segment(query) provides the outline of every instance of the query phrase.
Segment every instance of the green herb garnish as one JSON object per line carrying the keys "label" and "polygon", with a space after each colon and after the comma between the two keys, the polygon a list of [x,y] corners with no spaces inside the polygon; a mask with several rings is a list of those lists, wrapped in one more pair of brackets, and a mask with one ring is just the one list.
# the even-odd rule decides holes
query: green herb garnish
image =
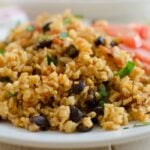
{"label": "green herb garnish", "polygon": [[8,92],[8,98],[14,97],[17,96],[18,93],[17,92],[13,93]]}
{"label": "green herb garnish", "polygon": [[122,129],[129,129],[129,127],[125,127]]}
{"label": "green herb garnish", "polygon": [[137,127],[148,126],[150,125],[150,122],[144,122],[146,123],[138,124],[134,124],[133,127]]}
{"label": "green herb garnish", "polygon": [[47,55],[47,61],[48,65],[51,65],[51,63],[55,63],[53,64],[57,65],[57,59],[51,56]]}
{"label": "green herb garnish", "polygon": [[61,34],[60,32],[60,39],[64,40],[64,39],[68,37],[70,35],[66,32],[62,32]]}
{"label": "green herb garnish", "polygon": [[0,54],[4,55],[3,54],[6,52],[2,49],[0,49]]}
{"label": "green herb garnish", "polygon": [[63,22],[65,25],[68,24],[72,23],[71,22],[71,19],[69,18],[65,18]]}
{"label": "green herb garnish", "polygon": [[119,75],[121,79],[122,78],[123,78],[131,73],[135,65],[134,62],[130,61],[128,61],[125,67],[116,73],[115,75]]}
{"label": "green herb garnish", "polygon": [[0,77],[0,82],[11,82],[10,78],[7,76],[3,77]]}
{"label": "green herb garnish", "polygon": [[39,41],[45,41],[50,39],[50,36],[48,35],[42,35],[39,37]]}
{"label": "green herb garnish", "polygon": [[31,25],[30,25],[26,27],[26,31],[32,32],[32,30],[33,32],[35,28]]}
{"label": "green herb garnish", "polygon": [[78,14],[74,15],[74,16],[79,19],[83,19],[84,17],[84,16],[80,14]]}
{"label": "green herb garnish", "polygon": [[98,91],[99,92],[101,96],[99,104],[101,107],[104,107],[104,105],[106,102],[108,96],[108,92],[106,91],[106,87],[102,84],[101,84]]}

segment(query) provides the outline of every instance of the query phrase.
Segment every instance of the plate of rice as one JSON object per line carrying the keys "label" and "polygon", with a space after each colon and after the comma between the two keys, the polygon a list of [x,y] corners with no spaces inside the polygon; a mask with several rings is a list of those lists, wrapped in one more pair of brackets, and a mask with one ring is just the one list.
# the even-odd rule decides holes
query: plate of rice
{"label": "plate of rice", "polygon": [[98,20],[89,23],[85,22],[81,15],[72,14],[69,10],[61,14],[51,15],[47,13],[42,14],[33,21],[21,24],[17,24],[11,31],[5,40],[0,43],[0,133],[0,142],[37,147],[57,148],[90,147],[95,147],[104,145],[121,143],[145,137],[150,133],[149,121],[150,105],[150,43],[149,39],[150,35],[150,27],[142,24],[116,25],[111,25],[105,21]]}

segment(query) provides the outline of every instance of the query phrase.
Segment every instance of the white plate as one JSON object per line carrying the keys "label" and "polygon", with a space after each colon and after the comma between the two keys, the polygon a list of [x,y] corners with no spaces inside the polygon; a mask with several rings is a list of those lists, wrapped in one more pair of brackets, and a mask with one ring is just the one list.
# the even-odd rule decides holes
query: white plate
{"label": "white plate", "polygon": [[108,145],[113,144],[118,144],[127,142],[131,141],[135,141],[139,139],[143,138],[149,135],[150,135],[150,126],[146,126],[133,128],[127,129],[123,129],[116,131],[105,131],[98,128],[96,128],[90,132],[84,133],[78,133],[66,134],[58,132],[52,131],[38,132],[34,133],[27,131],[26,130],[14,127],[12,125],[5,123],[0,123],[0,142],[8,143],[18,145],[35,147],[46,148],[80,148],[95,147]]}

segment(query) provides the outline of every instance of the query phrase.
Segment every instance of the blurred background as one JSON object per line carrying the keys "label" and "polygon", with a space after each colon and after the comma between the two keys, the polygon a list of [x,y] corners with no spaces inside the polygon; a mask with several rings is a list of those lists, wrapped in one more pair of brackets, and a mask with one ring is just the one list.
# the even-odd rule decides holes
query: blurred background
{"label": "blurred background", "polygon": [[110,20],[112,22],[121,22],[146,21],[150,20],[150,0],[0,0],[0,7],[9,5],[18,6],[22,9],[32,18],[41,12],[46,11],[53,13],[57,13],[62,11],[67,8],[71,9],[75,12],[79,14],[83,14],[84,16],[89,18],[92,19],[97,19],[97,18]]}
{"label": "blurred background", "polygon": [[83,16],[91,20],[101,19],[103,20],[107,20],[112,23],[120,23],[139,22],[150,23],[150,0],[0,0],[0,40],[3,40],[6,36],[11,28],[15,26],[18,22],[24,22],[26,21],[34,18],[39,14],[43,12],[48,12],[52,14],[55,13],[60,13],[64,11],[65,9],[69,9],[71,10],[76,14],[82,15]]}

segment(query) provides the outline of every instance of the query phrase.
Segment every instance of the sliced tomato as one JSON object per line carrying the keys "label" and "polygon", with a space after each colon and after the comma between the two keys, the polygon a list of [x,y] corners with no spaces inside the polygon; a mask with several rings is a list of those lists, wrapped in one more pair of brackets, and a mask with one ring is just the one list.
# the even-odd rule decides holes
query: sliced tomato
{"label": "sliced tomato", "polygon": [[135,52],[136,57],[140,59],[142,62],[149,63],[150,66],[150,52],[144,49],[140,48],[138,49],[136,49]]}
{"label": "sliced tomato", "polygon": [[106,32],[110,35],[116,37],[118,37],[120,39],[121,43],[122,43],[132,48],[137,48],[142,46],[142,41],[140,36],[132,29],[127,26],[121,25],[109,25],[105,27],[105,32]]}
{"label": "sliced tomato", "polygon": [[130,29],[123,25],[107,25],[105,28],[105,33],[106,31],[109,35],[113,36],[118,37],[122,36],[121,37],[124,35],[125,35],[131,31],[128,30]]}
{"label": "sliced tomato", "polygon": [[146,39],[150,38],[150,27],[146,25],[140,24],[131,24],[129,25],[131,29],[132,29],[137,33],[139,34],[142,39]]}
{"label": "sliced tomato", "polygon": [[142,61],[143,62],[150,65],[150,51],[145,50],[147,49],[141,48],[137,48],[135,49],[127,47],[126,45],[120,44],[119,47],[124,50],[128,51],[130,53],[134,53],[135,57]]}
{"label": "sliced tomato", "polygon": [[146,50],[150,51],[150,41],[143,41],[142,44],[142,48],[144,48]]}
{"label": "sliced tomato", "polygon": [[128,36],[125,35],[121,37],[121,42],[127,46],[131,47],[132,48],[138,48],[142,46],[142,41],[140,37],[138,36],[140,35],[136,35],[136,34],[132,36],[130,35],[131,36],[126,35]]}

